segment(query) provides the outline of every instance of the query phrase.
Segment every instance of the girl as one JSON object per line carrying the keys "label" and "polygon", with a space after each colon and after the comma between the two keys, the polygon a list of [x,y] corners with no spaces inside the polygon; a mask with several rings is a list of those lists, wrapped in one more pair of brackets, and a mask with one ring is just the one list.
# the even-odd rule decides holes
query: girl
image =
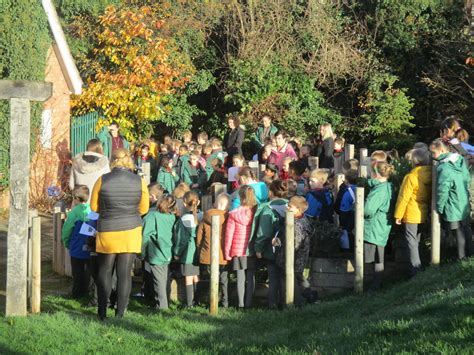
{"label": "girl", "polygon": [[[233,157],[233,168],[235,168],[239,171],[245,166],[247,165],[244,157],[240,154],[235,154]],[[232,181],[231,186],[231,191],[233,191],[239,188],[240,186],[239,181]]]}
{"label": "girl", "polygon": [[179,180],[178,174],[174,171],[173,164],[173,160],[166,156],[162,157],[162,166],[158,173],[157,180],[158,184],[168,193],[172,193],[175,187]]}
{"label": "girl", "polygon": [[[237,282],[238,308],[250,307],[254,286],[255,258],[248,256],[248,248],[254,215],[257,207],[257,203],[254,190],[249,186],[242,186],[239,190],[241,206],[229,213],[226,229],[224,252],[225,259],[229,261],[232,260],[232,268],[237,272]],[[247,279],[247,288],[245,285]]]}
{"label": "girl", "polygon": [[332,128],[330,124],[326,123],[320,126],[320,141],[319,145],[317,149],[317,154],[319,158],[319,168],[331,169],[334,168],[334,160],[333,156],[334,148],[334,141]]}
{"label": "girl", "polygon": [[280,228],[284,228],[284,221],[288,203],[286,197],[288,193],[288,187],[286,182],[279,180],[274,180],[270,186],[270,202],[264,204],[258,209],[258,213],[254,220],[255,237],[254,248],[257,259],[264,259],[268,269],[269,289],[268,299],[270,308],[276,308],[281,300],[279,296],[280,287],[279,283],[280,277],[277,266],[275,262],[276,252],[279,246],[277,242],[277,238]]}
{"label": "girl", "polygon": [[372,164],[371,177],[368,182],[370,190],[365,203],[364,210],[364,257],[365,263],[375,263],[374,268],[375,273],[370,287],[371,291],[379,288],[382,280],[382,276],[384,269],[384,249],[387,243],[391,227],[391,218],[389,218],[392,202],[392,194],[393,190],[392,183],[388,182],[388,178],[394,170],[393,166],[385,162],[376,162]]}
{"label": "girl", "polygon": [[430,151],[423,149],[414,149],[411,155],[411,162],[413,169],[404,177],[397,200],[394,217],[395,217],[395,223],[399,225],[403,222],[405,226],[405,238],[410,264],[409,277],[414,276],[421,267],[421,262],[418,249],[421,235],[419,229],[419,225],[425,223],[427,219],[431,200],[432,172]]}
{"label": "girl", "polygon": [[[268,200],[268,190],[267,185],[263,182],[257,181],[252,170],[248,167],[243,167],[239,173],[239,182],[241,186],[247,185],[254,189],[256,199],[258,205]],[[233,193],[233,199],[231,209],[232,210],[240,206],[240,202],[241,203],[238,191]]]}
{"label": "girl", "polygon": [[149,212],[146,216],[143,221],[142,255],[145,261],[150,264],[152,278],[153,278],[154,290],[155,310],[161,310],[168,308],[167,288],[169,271],[168,267],[172,259],[172,246],[173,228],[176,217],[176,202],[174,197],[170,195],[166,195],[160,199],[156,211]]}
{"label": "girl", "polygon": [[184,166],[183,177],[183,182],[189,185],[192,190],[200,193],[204,189],[207,182],[207,178],[205,170],[200,166],[199,161],[199,156],[196,152],[192,152],[189,156],[189,163]]}
{"label": "girl", "polygon": [[190,186],[184,183],[179,183],[173,191],[172,194],[175,197],[176,201],[177,212],[177,216],[183,216],[186,211],[184,205],[183,199],[186,192],[190,191]]}
{"label": "girl", "polygon": [[193,191],[187,191],[183,198],[184,206],[186,211],[182,217],[177,221],[175,229],[175,244],[173,248],[174,259],[181,263],[181,273],[185,278],[187,307],[192,307],[194,303],[194,297],[195,289],[199,280],[199,266],[198,255],[196,245],[196,229],[203,215],[197,210],[200,202],[198,194]]}

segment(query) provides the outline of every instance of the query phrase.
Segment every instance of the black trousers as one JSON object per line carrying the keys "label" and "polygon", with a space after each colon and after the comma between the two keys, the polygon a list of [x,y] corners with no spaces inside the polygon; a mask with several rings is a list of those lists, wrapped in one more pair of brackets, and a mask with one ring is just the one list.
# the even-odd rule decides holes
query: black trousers
{"label": "black trousers", "polygon": [[88,295],[90,280],[90,276],[89,259],[82,259],[76,258],[71,256],[71,265],[73,281],[72,296],[75,298],[77,298]]}
{"label": "black trousers", "polygon": [[133,263],[137,254],[131,253],[107,254],[98,253],[97,259],[98,265],[98,314],[100,318],[105,318],[108,300],[112,289],[112,279],[114,267],[115,266],[117,277],[117,305],[116,316],[122,317],[128,305],[132,282],[132,277],[131,275]]}

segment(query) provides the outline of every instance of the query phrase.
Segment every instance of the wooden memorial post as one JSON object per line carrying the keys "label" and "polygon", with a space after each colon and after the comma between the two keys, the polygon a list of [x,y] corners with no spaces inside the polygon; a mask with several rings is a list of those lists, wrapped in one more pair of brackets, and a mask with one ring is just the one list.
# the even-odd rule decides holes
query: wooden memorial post
{"label": "wooden memorial post", "polygon": [[355,148],[353,144],[346,144],[344,150],[344,160],[347,161],[354,158],[354,152]]}
{"label": "wooden memorial post", "polygon": [[288,306],[294,303],[294,286],[295,281],[294,266],[295,240],[294,225],[294,216],[293,212],[287,211],[286,214],[286,219],[285,252],[285,282],[286,280],[285,289],[285,304]]}
{"label": "wooden memorial post", "polygon": [[220,217],[216,215],[212,217],[211,224],[211,245],[210,276],[210,309],[209,311],[211,315],[216,315],[218,312],[219,290],[219,264],[220,234]]}
{"label": "wooden memorial post", "polygon": [[30,140],[30,101],[46,101],[52,94],[52,84],[44,82],[0,80],[0,99],[10,99],[10,184],[11,194],[9,210],[9,220],[7,246],[7,274],[5,316],[25,316],[27,312],[27,258],[28,236],[28,212]]}

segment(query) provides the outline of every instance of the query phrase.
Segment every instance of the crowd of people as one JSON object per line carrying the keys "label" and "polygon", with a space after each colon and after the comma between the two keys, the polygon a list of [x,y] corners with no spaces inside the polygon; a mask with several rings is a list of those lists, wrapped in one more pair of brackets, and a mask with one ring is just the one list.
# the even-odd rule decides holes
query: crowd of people
{"label": "crowd of people", "polygon": [[[253,159],[266,166],[261,180],[248,165],[242,151],[245,132],[236,116],[228,119],[229,131],[223,142],[200,131],[195,140],[189,130],[178,140],[165,135],[162,145],[152,139],[133,148],[120,134],[119,127],[115,122],[88,143],[86,151],[73,158],[70,184],[74,202],[62,230],[63,245],[70,250],[73,278],[73,296],[81,297],[89,292],[90,275],[95,283],[99,319],[105,319],[107,308],[111,302],[116,304],[116,316],[122,317],[127,307],[131,291],[132,265],[138,253],[143,262],[145,293],[152,295],[153,305],[157,310],[168,309],[170,270],[178,268],[184,279],[187,307],[194,306],[201,275],[210,265],[211,219],[218,215],[220,223],[219,286],[221,306],[229,306],[228,288],[229,272],[235,272],[237,284],[237,308],[251,308],[255,286],[255,272],[263,267],[268,271],[268,307],[278,308],[284,298],[285,231],[284,224],[286,211],[293,211],[295,218],[295,303],[302,306],[307,300],[309,285],[303,274],[308,259],[315,221],[338,222],[340,233],[340,249],[353,250],[355,189],[359,181],[359,160],[351,159],[343,163],[344,182],[334,195],[334,160],[342,155],[345,140],[334,135],[330,124],[321,125],[318,139],[301,144],[273,125],[271,116],[265,115],[260,126],[252,136],[255,149]],[[458,258],[463,259],[472,255],[472,245],[470,193],[471,179],[469,168],[474,148],[468,144],[468,135],[457,119],[451,117],[442,122],[441,137],[428,144],[419,141],[405,156],[412,165],[412,169],[404,178],[396,198],[391,180],[396,152],[374,151],[370,157],[368,187],[364,212],[364,263],[373,264],[375,275],[370,287],[375,290],[380,287],[384,266],[385,249],[393,223],[404,225],[404,239],[410,263],[410,276],[414,276],[421,268],[419,249],[421,227],[428,222],[432,192],[432,162],[437,162],[436,209],[441,216],[443,227],[456,237]],[[212,208],[203,212],[200,208],[201,197],[209,193],[216,184],[226,184],[228,192],[216,195]],[[140,173],[144,162],[150,163],[150,185],[146,185]],[[319,156],[319,167],[311,170],[308,160],[310,156]]]}

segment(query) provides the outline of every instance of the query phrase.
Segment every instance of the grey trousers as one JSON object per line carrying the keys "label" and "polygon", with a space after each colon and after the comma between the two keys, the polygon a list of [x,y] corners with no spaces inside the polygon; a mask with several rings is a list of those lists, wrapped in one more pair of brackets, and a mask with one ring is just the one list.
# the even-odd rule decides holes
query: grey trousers
{"label": "grey trousers", "polygon": [[229,307],[228,306],[228,271],[227,266],[220,266],[219,275],[219,285],[220,297],[221,305],[225,308]]}
{"label": "grey trousers", "polygon": [[253,295],[255,287],[255,275],[254,277],[255,271],[252,269],[245,270],[236,270],[237,276],[237,285],[238,305],[239,309],[244,307],[247,308],[251,307]]}
{"label": "grey trousers", "polygon": [[167,289],[169,273],[169,265],[151,265],[150,263],[152,278],[153,276],[154,294],[154,298],[157,306],[160,310],[168,308],[168,294]]}
{"label": "grey trousers", "polygon": [[419,254],[419,246],[421,235],[419,231],[419,224],[414,224],[406,223],[405,226],[405,239],[409,262],[410,264],[409,272],[409,276],[414,276],[420,270],[421,266],[421,262]]}

